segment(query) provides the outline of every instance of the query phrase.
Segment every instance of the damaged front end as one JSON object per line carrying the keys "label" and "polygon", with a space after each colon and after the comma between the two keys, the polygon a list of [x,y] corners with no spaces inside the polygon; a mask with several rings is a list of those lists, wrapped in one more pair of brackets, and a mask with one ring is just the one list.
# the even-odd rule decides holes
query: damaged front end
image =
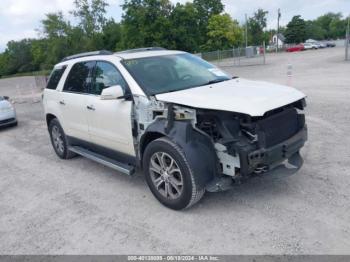
{"label": "damaged front end", "polygon": [[304,115],[299,112],[305,108],[305,99],[268,112],[263,117],[254,117],[237,113],[213,110],[195,109],[158,101],[154,99],[150,100],[140,97],[135,100],[134,116],[135,124],[135,146],[141,160],[144,146],[151,135],[166,136],[181,146],[193,170],[199,185],[211,192],[223,191],[229,189],[234,183],[252,175],[273,174],[280,176],[296,173],[303,164],[299,152],[307,139],[307,131]]}
{"label": "damaged front end", "polygon": [[[252,175],[271,174],[275,174],[279,176],[290,175],[295,173],[299,170],[303,163],[299,153],[300,150],[304,145],[307,139],[307,128],[305,122],[305,115],[299,112],[305,108],[305,100],[301,100],[291,104],[268,112],[262,117],[251,117],[246,115],[227,112],[209,111],[198,111],[198,118],[197,127],[211,136],[215,145],[218,155],[220,163],[221,173],[227,176],[231,176],[235,181],[243,179]],[[224,176],[215,180],[207,187],[208,191],[218,191],[226,189],[230,186],[232,182]]]}

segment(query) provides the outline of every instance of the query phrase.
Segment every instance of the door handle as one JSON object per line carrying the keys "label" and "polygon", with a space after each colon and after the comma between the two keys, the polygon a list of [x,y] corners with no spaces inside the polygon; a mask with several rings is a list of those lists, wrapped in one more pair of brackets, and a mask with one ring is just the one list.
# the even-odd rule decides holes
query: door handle
{"label": "door handle", "polygon": [[87,109],[93,111],[95,111],[95,107],[92,105],[88,106],[87,105]]}
{"label": "door handle", "polygon": [[62,101],[59,101],[60,106],[61,105],[65,105],[65,104],[64,100],[60,100]]}

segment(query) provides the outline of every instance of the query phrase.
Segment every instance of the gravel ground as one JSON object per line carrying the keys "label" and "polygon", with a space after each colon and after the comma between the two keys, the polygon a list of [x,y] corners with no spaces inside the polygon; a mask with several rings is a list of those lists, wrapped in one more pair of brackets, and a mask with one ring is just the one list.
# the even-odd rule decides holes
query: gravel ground
{"label": "gravel ground", "polygon": [[[309,141],[302,152],[306,163],[298,174],[284,179],[258,178],[236,187],[231,191],[206,195],[199,204],[187,211],[175,212],[160,205],[151,194],[141,173],[131,178],[80,157],[67,161],[58,159],[50,145],[41,104],[34,99],[28,98],[17,104],[19,127],[0,130],[0,254],[204,254],[350,254],[350,136],[350,63],[343,62],[343,49],[335,48],[299,53],[272,55],[267,57],[267,65],[224,69],[242,77],[292,85],[308,94],[307,120],[309,128]],[[28,78],[0,80],[0,92],[15,95],[14,89],[17,85],[25,93],[32,80]],[[287,78],[287,64],[293,64],[293,77]],[[34,92],[28,92],[38,98],[38,89]]]}

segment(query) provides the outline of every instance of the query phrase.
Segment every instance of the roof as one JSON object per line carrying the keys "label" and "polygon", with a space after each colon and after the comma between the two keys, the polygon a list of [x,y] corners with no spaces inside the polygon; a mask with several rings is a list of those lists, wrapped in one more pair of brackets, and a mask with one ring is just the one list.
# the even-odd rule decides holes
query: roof
{"label": "roof", "polygon": [[63,58],[62,62],[75,59],[80,58],[91,56],[104,55],[112,55],[113,53],[109,51],[105,50],[102,50],[100,51],[86,52],[77,54]]}
{"label": "roof", "polygon": [[101,57],[105,58],[113,56],[124,60],[141,58],[159,56],[182,54],[186,52],[181,51],[167,50],[163,48],[155,47],[149,47],[151,48],[146,48],[132,49],[114,53],[105,50],[89,52],[77,54],[65,58],[59,63],[54,67],[57,67],[69,64],[73,64],[79,61],[88,61],[101,59]]}
{"label": "roof", "polygon": [[281,33],[277,34],[274,34],[273,37],[277,36],[279,40],[283,41],[284,43],[285,39],[285,38],[283,34]]}
{"label": "roof", "polygon": [[313,43],[318,42],[316,40],[312,39],[308,39],[304,42],[307,43]]}
{"label": "roof", "polygon": [[114,55],[126,60],[131,59],[142,58],[158,56],[173,55],[177,54],[181,54],[186,53],[182,51],[166,50],[152,50],[150,51],[131,52],[123,52],[115,53]]}

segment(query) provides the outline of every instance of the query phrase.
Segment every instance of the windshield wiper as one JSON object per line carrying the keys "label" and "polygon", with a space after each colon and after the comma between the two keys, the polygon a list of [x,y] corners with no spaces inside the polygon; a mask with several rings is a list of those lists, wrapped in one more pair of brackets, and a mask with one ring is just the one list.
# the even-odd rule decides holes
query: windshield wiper
{"label": "windshield wiper", "polygon": [[213,79],[215,80],[211,80],[204,84],[203,84],[199,86],[204,86],[218,83],[230,80],[228,79]]}

